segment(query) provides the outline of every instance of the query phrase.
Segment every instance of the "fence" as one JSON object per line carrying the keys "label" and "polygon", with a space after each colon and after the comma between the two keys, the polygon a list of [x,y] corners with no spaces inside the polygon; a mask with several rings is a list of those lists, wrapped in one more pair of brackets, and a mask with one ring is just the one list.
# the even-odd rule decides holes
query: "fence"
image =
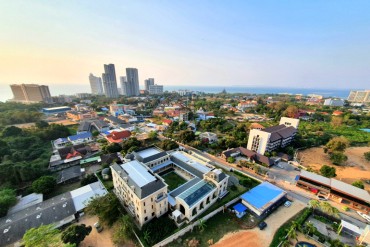
{"label": "fence", "polygon": [[[182,236],[188,232],[193,230],[198,224],[199,226],[199,220],[195,222],[177,232],[158,243],[152,246],[155,247],[162,247],[172,242],[178,238]],[[239,197],[237,197],[224,205],[213,211],[202,218],[203,221],[205,221],[209,219],[215,215],[223,210],[225,206],[227,207],[233,204],[239,200]]]}

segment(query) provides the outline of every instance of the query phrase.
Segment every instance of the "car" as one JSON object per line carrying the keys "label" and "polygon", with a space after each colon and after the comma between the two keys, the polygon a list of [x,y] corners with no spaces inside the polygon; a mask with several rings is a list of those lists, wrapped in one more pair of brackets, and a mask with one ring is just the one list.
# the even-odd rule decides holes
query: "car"
{"label": "car", "polygon": [[295,167],[294,170],[299,171],[301,171],[301,168]]}
{"label": "car", "polygon": [[358,214],[368,222],[370,222],[370,216],[366,214],[359,211],[357,211]]}
{"label": "car", "polygon": [[285,202],[284,205],[286,207],[290,207],[291,206],[291,202],[289,200]]}
{"label": "car", "polygon": [[103,229],[103,227],[99,224],[101,223],[97,222],[94,224],[94,226],[96,229],[99,234]]}
{"label": "car", "polygon": [[280,164],[275,165],[279,168],[284,169],[284,167]]}
{"label": "car", "polygon": [[318,194],[317,198],[322,201],[327,201],[327,198],[323,197],[325,196],[319,195]]}
{"label": "car", "polygon": [[267,227],[267,223],[263,221],[259,223],[258,226],[260,230],[262,230]]}

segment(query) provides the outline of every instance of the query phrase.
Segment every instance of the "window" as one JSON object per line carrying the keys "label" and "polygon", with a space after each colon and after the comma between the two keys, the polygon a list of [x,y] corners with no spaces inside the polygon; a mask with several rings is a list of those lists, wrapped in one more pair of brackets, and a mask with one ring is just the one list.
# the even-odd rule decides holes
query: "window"
{"label": "window", "polygon": [[155,213],[153,211],[152,216],[153,218],[155,214]]}
{"label": "window", "polygon": [[146,210],[144,210],[144,214],[146,214]]}
{"label": "window", "polygon": [[145,207],[145,202],[143,204]]}
{"label": "window", "polygon": [[146,217],[145,216],[144,221],[147,221],[148,219],[148,217]]}

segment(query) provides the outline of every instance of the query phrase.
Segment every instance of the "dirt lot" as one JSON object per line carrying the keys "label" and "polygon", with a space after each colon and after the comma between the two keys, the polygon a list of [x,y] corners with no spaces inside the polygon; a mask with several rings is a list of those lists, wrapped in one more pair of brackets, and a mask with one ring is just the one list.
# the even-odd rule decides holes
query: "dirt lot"
{"label": "dirt lot", "polygon": [[233,247],[238,246],[245,247],[249,246],[264,247],[268,247],[270,244],[276,231],[282,224],[293,216],[305,207],[304,205],[299,202],[295,202],[288,208],[282,206],[273,213],[265,220],[268,226],[262,231],[257,228],[250,230],[245,230],[234,233],[227,234],[218,242],[212,246],[217,247]]}
{"label": "dirt lot", "polygon": [[[348,148],[345,152],[349,160],[345,164],[345,166],[339,166],[333,165],[329,159],[327,154],[325,154],[322,147],[316,147],[314,148],[307,149],[299,153],[299,158],[303,161],[302,165],[313,168],[315,170],[319,170],[323,164],[334,166],[336,169],[337,176],[336,178],[345,182],[351,183],[359,179],[366,180],[370,179],[370,162],[366,161],[363,154],[366,152],[370,151],[370,147],[354,147]],[[370,190],[370,185],[365,183],[366,189]]]}
{"label": "dirt lot", "polygon": [[110,230],[111,229],[105,229],[100,233],[97,232],[93,225],[93,224],[99,220],[96,216],[92,217],[86,215],[82,217],[78,223],[79,224],[85,224],[86,226],[90,226],[93,228],[90,234],[85,238],[83,242],[81,242],[79,246],[82,247],[98,247],[102,246],[107,247],[111,247],[115,246],[112,241],[111,238],[112,234]]}

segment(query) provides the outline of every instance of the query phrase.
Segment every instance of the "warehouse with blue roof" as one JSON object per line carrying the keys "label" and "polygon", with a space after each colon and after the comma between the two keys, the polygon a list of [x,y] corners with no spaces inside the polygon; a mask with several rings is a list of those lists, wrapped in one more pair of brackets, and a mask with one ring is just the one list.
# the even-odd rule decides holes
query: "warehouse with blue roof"
{"label": "warehouse with blue roof", "polygon": [[287,192],[276,186],[268,182],[264,182],[249,191],[243,194],[240,198],[242,199],[242,203],[248,208],[250,212],[254,213],[256,216],[261,217],[266,215],[273,211],[276,208],[286,201]]}

